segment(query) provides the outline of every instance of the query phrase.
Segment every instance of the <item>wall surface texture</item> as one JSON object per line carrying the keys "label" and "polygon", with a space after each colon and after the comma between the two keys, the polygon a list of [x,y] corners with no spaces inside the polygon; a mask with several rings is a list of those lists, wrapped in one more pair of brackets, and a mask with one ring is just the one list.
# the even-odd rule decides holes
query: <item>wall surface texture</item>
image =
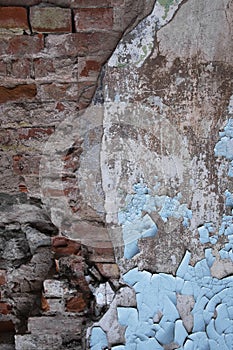
{"label": "wall surface texture", "polygon": [[0,164],[0,350],[103,349],[124,350],[215,350],[233,350],[233,79],[233,0],[0,0]]}

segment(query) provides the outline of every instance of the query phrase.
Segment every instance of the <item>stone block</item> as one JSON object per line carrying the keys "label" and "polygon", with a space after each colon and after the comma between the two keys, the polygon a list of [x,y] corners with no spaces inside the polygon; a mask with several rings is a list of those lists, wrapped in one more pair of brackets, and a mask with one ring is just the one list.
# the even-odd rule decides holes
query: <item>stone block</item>
{"label": "stone block", "polygon": [[118,279],[120,277],[120,273],[119,268],[117,264],[102,263],[97,263],[96,266],[103,277],[108,278]]}
{"label": "stone block", "polygon": [[20,7],[0,7],[0,32],[4,33],[11,32],[15,34],[23,34],[24,31],[29,32],[30,32],[28,24],[27,16],[27,12],[26,8]]}
{"label": "stone block", "polygon": [[64,281],[54,280],[48,279],[43,282],[44,294],[45,297],[48,298],[61,298],[64,296],[65,290],[67,287]]}
{"label": "stone block", "polygon": [[39,334],[35,335],[34,334],[16,335],[15,338],[15,349],[18,350],[34,350],[32,349],[55,350],[62,349],[62,339],[60,335],[58,334],[54,335],[50,334],[44,334],[45,332],[47,330],[43,329],[43,334]]}
{"label": "stone block", "polygon": [[46,334],[58,334],[60,335],[68,333],[72,333],[76,335],[80,335],[82,330],[82,318],[70,317],[71,316],[63,317],[42,316],[40,317],[33,317],[29,318],[28,323],[28,330],[33,334],[38,335],[43,334],[46,329]]}
{"label": "stone block", "polygon": [[85,30],[101,30],[103,29],[108,30],[112,29],[113,25],[113,9],[111,8],[80,8],[82,9],[75,10],[74,13],[75,27],[76,31]]}
{"label": "stone block", "polygon": [[71,15],[71,10],[63,8],[55,7],[32,7],[30,13],[30,20],[33,32],[46,33],[54,33],[52,32],[61,33],[67,33],[72,32]]}

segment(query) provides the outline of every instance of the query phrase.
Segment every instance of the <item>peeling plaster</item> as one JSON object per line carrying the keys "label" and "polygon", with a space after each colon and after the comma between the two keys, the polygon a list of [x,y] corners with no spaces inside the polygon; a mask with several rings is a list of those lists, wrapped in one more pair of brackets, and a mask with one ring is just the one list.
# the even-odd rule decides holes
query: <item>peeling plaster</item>
{"label": "peeling plaster", "polygon": [[156,2],[152,13],[139,23],[139,25],[130,32],[127,37],[122,39],[118,45],[115,51],[111,57],[108,63],[109,67],[124,67],[128,65],[134,65],[137,67],[141,67],[147,58],[153,52],[154,46],[155,35],[158,30],[165,25],[171,20],[175,13],[178,8],[178,6],[183,0],[160,0]]}

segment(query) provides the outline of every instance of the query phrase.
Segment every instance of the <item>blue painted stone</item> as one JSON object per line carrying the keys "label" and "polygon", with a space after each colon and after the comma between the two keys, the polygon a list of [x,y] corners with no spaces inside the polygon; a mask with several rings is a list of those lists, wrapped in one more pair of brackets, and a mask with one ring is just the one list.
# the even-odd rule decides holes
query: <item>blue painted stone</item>
{"label": "blue painted stone", "polygon": [[188,334],[185,328],[184,328],[182,320],[177,320],[175,323],[175,331],[174,342],[180,345],[181,346],[183,346],[185,340],[188,335]]}
{"label": "blue painted stone", "polygon": [[136,327],[138,323],[138,313],[137,309],[133,308],[122,307],[118,307],[117,310],[118,315],[119,323],[124,326],[128,326],[133,328],[137,328]]}
{"label": "blue painted stone", "polygon": [[137,350],[163,350],[163,347],[154,339],[152,338],[147,340],[143,342],[140,342],[140,340],[137,344]]}
{"label": "blue painted stone", "polygon": [[93,327],[90,340],[90,344],[91,350],[101,350],[106,347],[108,347],[108,343],[106,334],[105,333],[102,329],[101,327]]}

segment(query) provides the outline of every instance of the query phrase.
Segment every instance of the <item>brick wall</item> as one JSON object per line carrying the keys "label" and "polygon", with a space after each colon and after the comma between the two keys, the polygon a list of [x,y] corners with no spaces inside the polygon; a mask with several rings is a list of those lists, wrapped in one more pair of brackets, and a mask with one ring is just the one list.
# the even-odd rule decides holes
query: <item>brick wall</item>
{"label": "brick wall", "polygon": [[[114,285],[119,277],[118,267],[114,262],[113,248],[108,241],[105,246],[93,248],[82,246],[76,242],[57,235],[57,231],[47,223],[48,217],[44,213],[40,219],[35,212],[39,209],[31,203],[31,198],[40,198],[39,167],[44,145],[59,124],[69,115],[76,115],[89,105],[95,92],[102,67],[113,51],[125,30],[138,22],[150,9],[154,1],[127,0],[0,0],[0,118],[1,122],[0,139],[0,268],[0,349],[18,349],[22,350],[36,347],[40,349],[83,349],[85,345],[84,330],[91,317],[95,317],[94,299],[87,283],[97,285],[109,280]],[[66,175],[63,179],[66,195],[72,199],[78,198],[78,190],[72,174],[78,166],[77,155],[81,153],[79,144],[72,153],[65,156]],[[74,212],[78,209],[75,202],[71,208]],[[88,230],[79,233],[86,235]]]}

